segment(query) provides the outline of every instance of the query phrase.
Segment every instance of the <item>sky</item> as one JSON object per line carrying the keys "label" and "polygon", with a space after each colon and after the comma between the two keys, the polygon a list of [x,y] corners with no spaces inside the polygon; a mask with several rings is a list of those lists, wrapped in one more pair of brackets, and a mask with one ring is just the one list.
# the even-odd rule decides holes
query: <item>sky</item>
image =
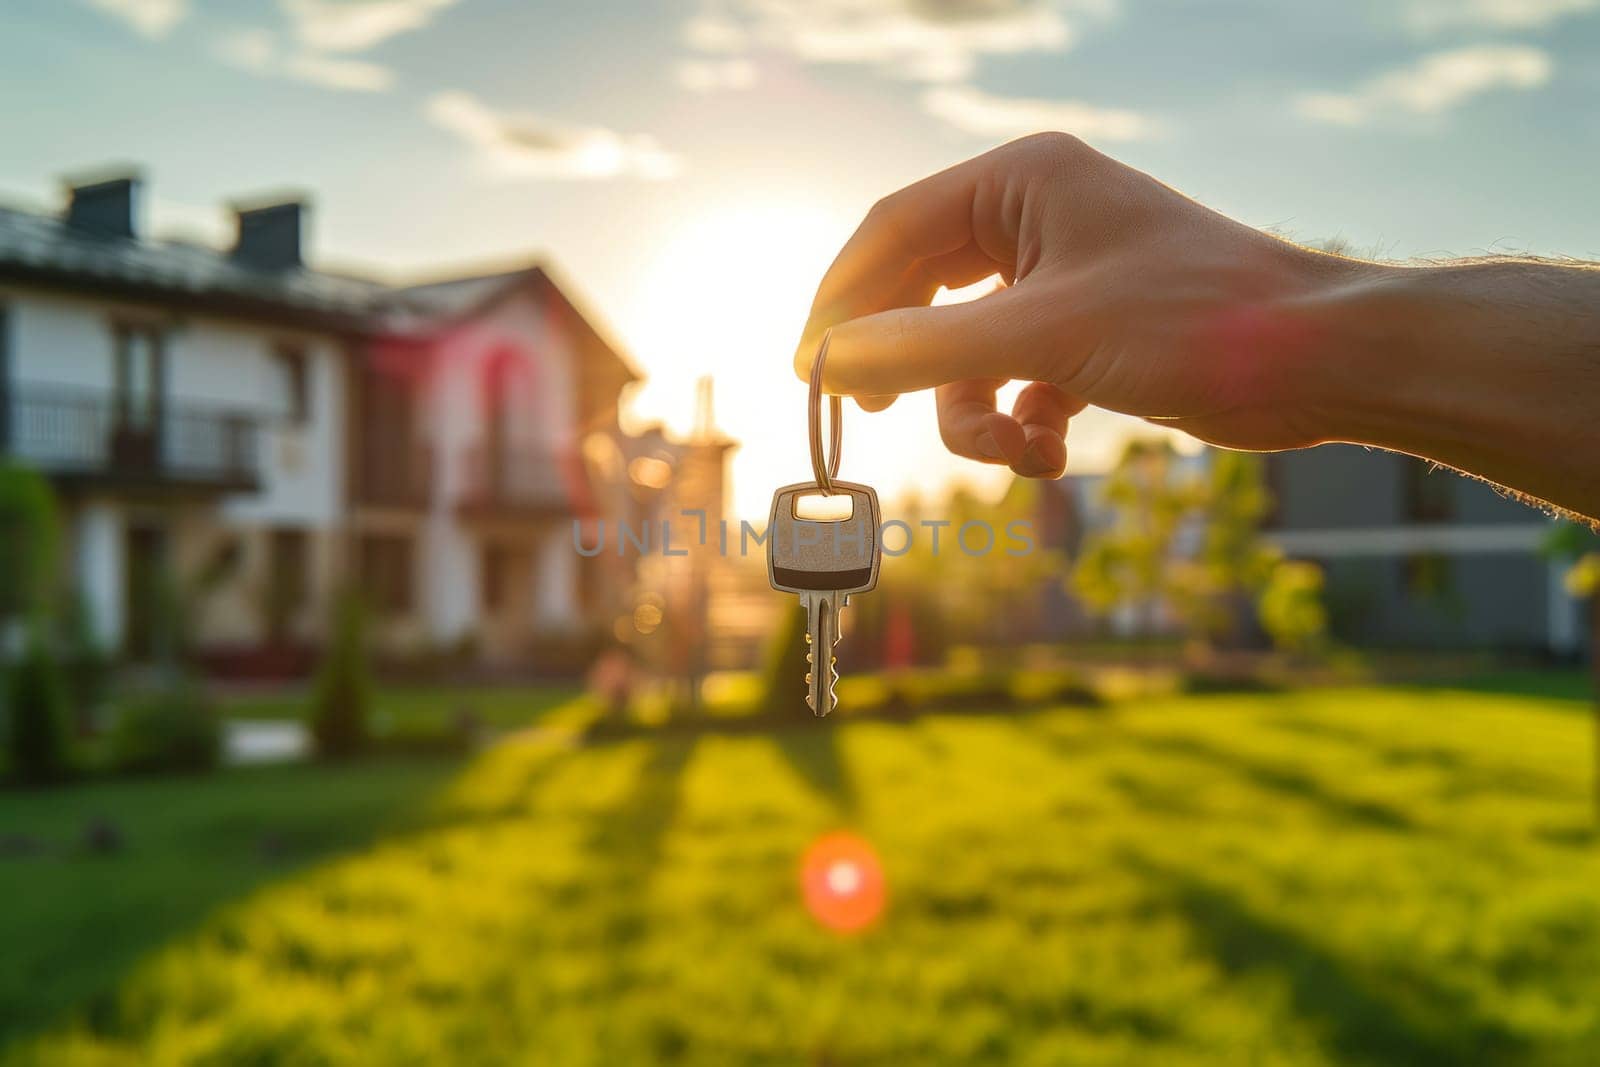
{"label": "sky", "polygon": [[[809,476],[804,387],[790,372],[792,349],[820,274],[874,200],[913,180],[1034,129],[1063,128],[1228,214],[1306,241],[1342,238],[1360,253],[1401,259],[1524,252],[1600,260],[1600,0],[638,0],[8,0],[0,17],[0,200],[27,207],[58,206],[63,176],[122,161],[144,168],[149,232],[227,242],[227,201],[290,188],[314,197],[310,253],[314,264],[407,280],[543,260],[626,348],[647,379],[627,401],[630,422],[690,426],[696,377],[715,376],[720,426],[743,443],[732,468],[736,512],[763,515],[773,487]],[[848,413],[841,475],[895,494],[962,481],[994,487],[1002,475],[944,455],[928,395],[917,395],[880,414]],[[1091,411],[1069,433],[1069,471],[1103,468],[1131,426],[1124,419]]]}

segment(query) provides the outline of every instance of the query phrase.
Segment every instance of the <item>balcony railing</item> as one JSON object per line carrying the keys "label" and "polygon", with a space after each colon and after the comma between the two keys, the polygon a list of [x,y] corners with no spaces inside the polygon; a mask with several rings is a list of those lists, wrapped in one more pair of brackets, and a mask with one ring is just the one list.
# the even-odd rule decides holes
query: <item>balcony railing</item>
{"label": "balcony railing", "polygon": [[50,386],[0,385],[0,451],[59,479],[250,490],[260,485],[259,419],[250,413],[165,403],[158,413],[136,418],[109,390]]}
{"label": "balcony railing", "polygon": [[573,457],[543,450],[510,448],[501,456],[493,457],[482,447],[467,452],[466,475],[459,506],[469,510],[515,514],[569,514],[584,491],[581,464]]}

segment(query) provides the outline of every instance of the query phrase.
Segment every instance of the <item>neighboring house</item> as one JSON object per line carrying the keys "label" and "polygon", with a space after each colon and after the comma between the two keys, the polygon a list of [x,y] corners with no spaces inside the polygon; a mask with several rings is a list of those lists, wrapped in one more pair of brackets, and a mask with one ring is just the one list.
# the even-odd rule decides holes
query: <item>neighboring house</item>
{"label": "neighboring house", "polygon": [[1330,618],[1337,637],[1357,644],[1402,647],[1487,647],[1576,655],[1584,644],[1580,608],[1562,589],[1563,561],[1548,559],[1540,550],[1553,520],[1534,508],[1504,496],[1489,485],[1408,456],[1350,445],[1327,445],[1313,449],[1265,456],[1269,483],[1277,503],[1266,532],[1289,556],[1317,561],[1326,571]]}
{"label": "neighboring house", "polygon": [[238,208],[238,240],[230,251],[142,239],[137,231],[139,180],[121,176],[76,186],[63,217],[0,209],[0,452],[41,469],[58,489],[69,535],[70,576],[104,644],[137,658],[148,654],[164,583],[209,573],[217,579],[197,605],[194,629],[206,651],[217,657],[307,647],[318,640],[336,590],[354,576],[373,611],[379,640],[396,651],[471,644],[488,659],[517,657],[534,639],[609,624],[625,577],[592,574],[571,546],[571,524],[608,500],[583,457],[586,437],[616,438],[618,393],[638,375],[541,268],[399,288],[310,269],[302,261],[303,204],[291,200]]}
{"label": "neighboring house", "polygon": [[[1317,562],[1324,570],[1331,627],[1338,639],[1357,645],[1399,648],[1475,648],[1580,655],[1586,644],[1582,608],[1561,587],[1566,561],[1548,558],[1541,549],[1553,521],[1537,509],[1505,496],[1487,484],[1404,455],[1349,445],[1329,445],[1262,456],[1275,507],[1264,523],[1264,536],[1291,557]],[[1085,537],[1110,519],[1102,499],[1103,475],[1069,475],[1045,489],[1036,521],[1040,543],[1076,558]],[[1070,638],[1099,630],[1065,589],[1046,588],[1043,595],[1050,634]],[[1175,473],[1194,472],[1214,454],[1209,448],[1175,466]],[[1125,611],[1111,615],[1112,631],[1127,632],[1135,619]]]}
{"label": "neighboring house", "polygon": [[587,439],[618,436],[618,394],[638,374],[539,266],[524,270],[438,282],[394,291],[405,308],[368,347],[353,395],[352,422],[360,428],[352,475],[358,573],[373,596],[385,636],[396,646],[417,648],[471,641],[488,660],[516,660],[538,636],[569,637],[592,622],[620,592],[598,566],[581,557],[573,544],[572,519],[594,517],[602,504],[583,456]]}

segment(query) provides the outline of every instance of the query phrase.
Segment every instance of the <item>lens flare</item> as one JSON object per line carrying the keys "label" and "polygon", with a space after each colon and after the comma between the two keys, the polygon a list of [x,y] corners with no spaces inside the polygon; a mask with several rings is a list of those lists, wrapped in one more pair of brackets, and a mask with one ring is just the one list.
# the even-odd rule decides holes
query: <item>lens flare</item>
{"label": "lens flare", "polygon": [[886,888],[882,867],[870,845],[859,837],[841,832],[824,836],[810,846],[803,859],[801,873],[802,889],[807,909],[818,922],[838,932],[855,932],[869,927],[882,915],[886,901]]}

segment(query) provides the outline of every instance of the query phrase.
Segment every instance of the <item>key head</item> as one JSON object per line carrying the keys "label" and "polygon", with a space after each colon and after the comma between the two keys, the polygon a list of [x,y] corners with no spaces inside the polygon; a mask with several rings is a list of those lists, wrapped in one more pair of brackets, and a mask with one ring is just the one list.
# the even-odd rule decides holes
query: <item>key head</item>
{"label": "key head", "polygon": [[767,531],[769,582],[775,589],[787,592],[830,591],[844,594],[869,591],[876,586],[881,558],[879,535],[881,520],[877,494],[872,488],[856,483],[833,481],[834,494],[821,500],[842,510],[843,498],[851,504],[848,518],[804,519],[797,514],[796,505],[803,498],[820,496],[815,482],[795,483],[775,491]]}

